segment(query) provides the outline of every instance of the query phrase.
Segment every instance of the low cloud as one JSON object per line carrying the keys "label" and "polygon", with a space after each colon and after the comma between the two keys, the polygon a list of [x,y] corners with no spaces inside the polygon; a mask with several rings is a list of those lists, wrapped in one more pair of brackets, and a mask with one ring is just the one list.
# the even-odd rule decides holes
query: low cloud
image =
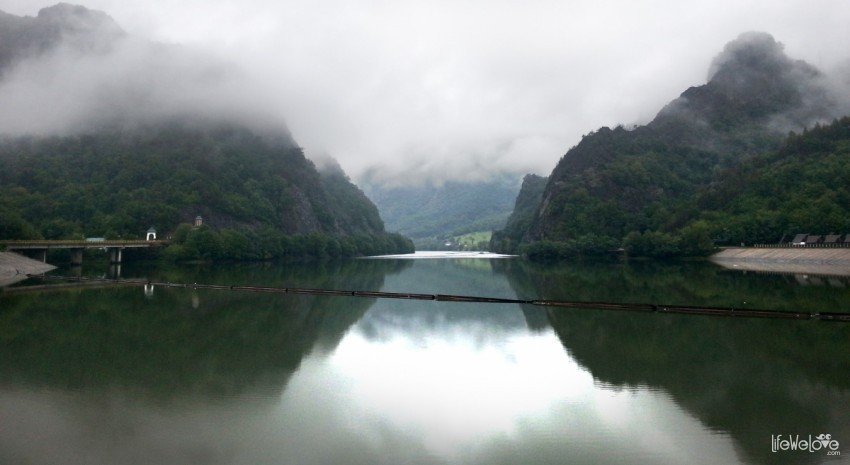
{"label": "low cloud", "polygon": [[[365,173],[393,182],[412,179],[435,181],[484,178],[503,172],[548,174],[560,157],[585,134],[602,126],[644,124],[688,87],[704,84],[709,64],[725,44],[747,30],[766,30],[786,45],[786,53],[828,71],[850,56],[850,10],[844,1],[766,3],[760,0],[724,0],[702,6],[670,1],[646,3],[610,0],[566,3],[552,0],[531,3],[378,1],[353,4],[339,0],[280,2],[253,0],[238,2],[206,0],[128,2],[124,0],[79,0],[88,7],[106,11],[130,34],[111,53],[82,59],[59,52],[15,69],[0,89],[0,125],[8,130],[75,131],[90,121],[110,121],[115,112],[132,111],[146,119],[188,112],[225,116],[272,129],[287,126],[306,153],[330,153],[355,180]],[[0,0],[0,9],[16,14],[35,14],[39,7],[30,0]]]}
{"label": "low cloud", "polygon": [[125,126],[200,115],[213,119],[225,119],[259,128],[285,128],[281,115],[269,110],[260,95],[251,92],[250,82],[240,70],[200,52],[131,38],[117,39],[109,50],[99,53],[83,53],[64,45],[38,57],[22,61],[5,75],[0,90],[0,127],[6,135],[37,134],[72,134],[120,124]]}
{"label": "low cloud", "polygon": [[243,68],[206,50],[191,47],[155,42],[125,33],[105,14],[63,4],[42,11],[37,18],[16,19],[20,32],[8,38],[14,39],[0,65],[0,133],[7,135],[62,135],[89,132],[103,128],[128,127],[178,119],[199,118],[245,124],[260,132],[286,133],[282,110],[268,101],[269,90],[259,89]]}

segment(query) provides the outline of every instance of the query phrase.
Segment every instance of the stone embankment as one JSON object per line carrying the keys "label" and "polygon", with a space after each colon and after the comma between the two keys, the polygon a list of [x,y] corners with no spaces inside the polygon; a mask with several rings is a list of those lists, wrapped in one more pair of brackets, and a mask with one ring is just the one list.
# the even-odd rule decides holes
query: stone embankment
{"label": "stone embankment", "polygon": [[12,252],[0,252],[0,286],[5,286],[26,279],[26,274],[40,274],[55,269],[55,266],[35,260],[29,258]]}
{"label": "stone embankment", "polygon": [[744,270],[810,274],[850,276],[850,248],[729,248],[721,251],[712,256],[711,260],[724,267]]}

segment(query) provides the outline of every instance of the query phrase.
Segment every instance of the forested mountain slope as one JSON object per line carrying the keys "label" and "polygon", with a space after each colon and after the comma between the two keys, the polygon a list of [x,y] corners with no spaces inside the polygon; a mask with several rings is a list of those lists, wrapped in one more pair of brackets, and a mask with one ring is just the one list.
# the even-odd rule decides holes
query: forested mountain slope
{"label": "forested mountain slope", "polygon": [[784,54],[782,45],[765,33],[747,33],[727,45],[712,65],[708,83],[688,89],[678,98],[663,108],[651,123],[631,129],[604,127],[587,135],[561,159],[551,175],[531,224],[522,236],[522,243],[551,242],[601,249],[619,248],[630,233],[676,231],[689,216],[693,198],[703,188],[718,180],[721,173],[757,155],[777,150],[789,130],[799,130],[809,124],[831,118],[838,109],[823,82],[823,75],[807,63],[789,58]]}
{"label": "forested mountain slope", "polygon": [[850,117],[844,117],[828,125],[819,125],[802,133],[789,136],[780,150],[758,156],[723,174],[717,182],[707,187],[698,197],[693,222],[701,222],[710,228],[710,234],[720,242],[733,243],[775,243],[785,235],[788,241],[794,234],[850,234]]}

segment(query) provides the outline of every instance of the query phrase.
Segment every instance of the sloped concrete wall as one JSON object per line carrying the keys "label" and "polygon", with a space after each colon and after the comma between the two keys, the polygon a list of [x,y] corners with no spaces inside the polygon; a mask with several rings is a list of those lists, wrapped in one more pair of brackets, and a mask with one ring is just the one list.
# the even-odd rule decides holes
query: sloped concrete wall
{"label": "sloped concrete wall", "polygon": [[850,276],[850,248],[729,248],[721,251],[711,257],[712,261],[724,267],[745,270],[800,273]]}
{"label": "sloped concrete wall", "polygon": [[12,252],[0,252],[0,286],[5,286],[26,279],[26,274],[40,274],[55,269],[55,266],[35,260],[29,258]]}

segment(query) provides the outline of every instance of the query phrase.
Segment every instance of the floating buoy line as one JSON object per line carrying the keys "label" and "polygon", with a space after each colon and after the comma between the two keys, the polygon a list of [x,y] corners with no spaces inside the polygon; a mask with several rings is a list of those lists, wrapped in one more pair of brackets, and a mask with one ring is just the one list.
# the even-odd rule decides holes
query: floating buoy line
{"label": "floating buoy line", "polygon": [[119,279],[54,276],[27,274],[29,278],[69,282],[132,285],[148,285],[177,288],[284,294],[371,298],[476,303],[507,304],[519,304],[555,308],[614,310],[626,311],[731,317],[829,321],[842,322],[850,322],[850,313],[838,312],[779,311],[759,309],[632,303],[551,300],[539,299],[515,299],[445,294],[401,293],[394,292],[338,290],[303,288],[222,285],[192,283],[176,283],[137,279]]}

